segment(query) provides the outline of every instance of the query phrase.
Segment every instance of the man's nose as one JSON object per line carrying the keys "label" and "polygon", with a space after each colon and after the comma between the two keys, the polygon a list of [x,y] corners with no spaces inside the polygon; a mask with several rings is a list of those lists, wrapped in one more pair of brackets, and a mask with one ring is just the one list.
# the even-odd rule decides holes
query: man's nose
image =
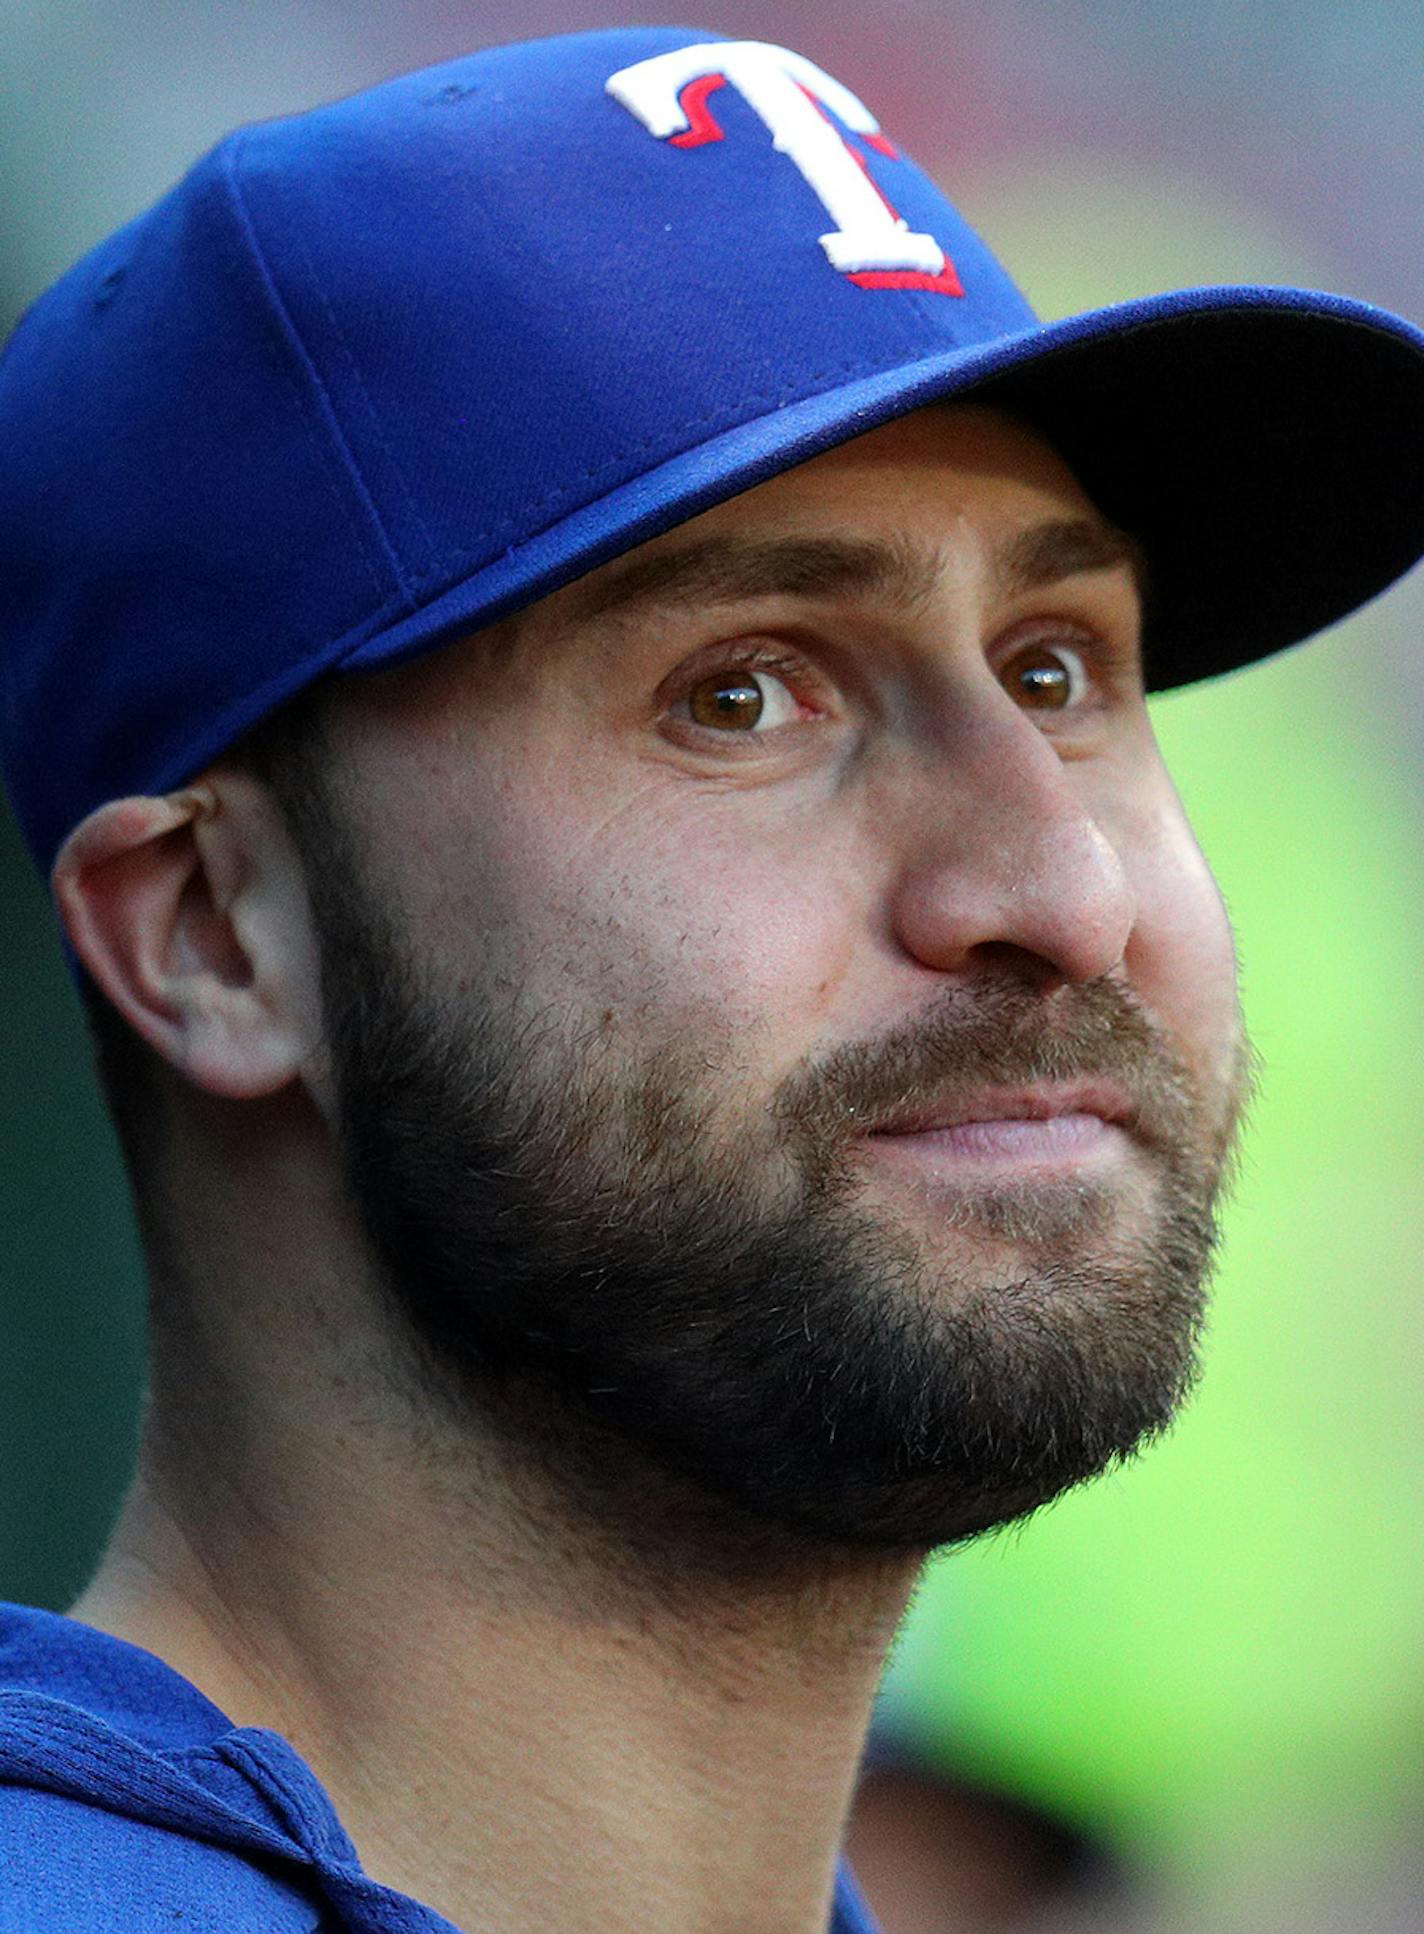
{"label": "man's nose", "polygon": [[959,707],[926,759],[907,809],[892,915],[898,940],[916,960],[941,972],[972,972],[985,951],[1010,947],[1035,958],[1045,979],[1081,982],[1105,975],[1121,961],[1137,915],[1136,899],[1119,853],[1080,796],[1082,764],[1066,764],[1039,725],[996,686],[969,707]]}

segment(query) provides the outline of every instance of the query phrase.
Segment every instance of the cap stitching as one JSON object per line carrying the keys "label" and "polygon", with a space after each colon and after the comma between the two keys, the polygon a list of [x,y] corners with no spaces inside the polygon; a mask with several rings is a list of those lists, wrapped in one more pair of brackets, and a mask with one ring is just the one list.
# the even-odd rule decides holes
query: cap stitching
{"label": "cap stitching", "polygon": [[[626,447],[616,456],[575,474],[558,488],[523,504],[519,510],[473,534],[470,543],[446,552],[447,562],[462,566],[479,559],[478,547],[525,523],[554,504],[563,506],[551,522],[586,506],[573,500],[580,489],[591,484],[594,488],[664,439],[655,434]],[[741,392],[735,413],[712,409],[684,421],[683,432],[696,431],[710,423],[721,423],[718,435],[759,419],[753,413],[769,404],[778,409],[812,401],[823,384],[840,380],[853,372],[866,379],[906,365],[905,351],[899,349],[881,362],[868,365],[857,358],[807,376],[804,392],[787,396],[770,389]],[[705,438],[697,438],[674,449],[658,463],[671,462],[694,451]],[[524,531],[526,538],[540,535],[549,525],[540,525],[536,531]],[[928,359],[923,350],[915,360]]]}
{"label": "cap stitching", "polygon": [[[343,465],[347,481],[355,489],[367,513],[390,576],[412,611],[417,607],[398,558],[343,437],[324,385],[276,285],[242,194],[236,170],[246,130],[237,133],[217,151],[237,227],[250,256],[273,317],[290,350],[303,369],[314,392],[336,457]],[[370,579],[380,592],[385,590],[382,574],[370,546],[370,533],[362,528],[345,496],[326,471],[333,453],[326,440],[311,431],[307,399],[285,358],[281,362],[310,438],[322,458],[323,477],[355,539]]]}
{"label": "cap stitching", "polygon": [[[438,570],[439,547],[423,517],[418,502],[382,429],[380,419],[355,357],[343,333],[330,297],[318,274],[310,250],[298,224],[292,223],[287,231],[287,240],[295,247],[306,270],[309,288],[313,291],[365,411],[372,436],[382,452],[426,548],[428,566],[409,574],[411,584],[418,585]],[[343,436],[343,449],[350,464],[359,471],[349,441]],[[330,391],[322,388],[333,417],[338,416]],[[374,496],[362,475],[361,482],[375,514]],[[412,595],[403,579],[402,588]],[[394,541],[386,539],[394,553]]]}

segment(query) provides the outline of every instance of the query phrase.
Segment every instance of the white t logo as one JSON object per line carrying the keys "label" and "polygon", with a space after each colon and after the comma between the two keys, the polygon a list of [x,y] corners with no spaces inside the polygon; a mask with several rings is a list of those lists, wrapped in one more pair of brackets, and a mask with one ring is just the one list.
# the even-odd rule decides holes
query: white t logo
{"label": "white t logo", "polygon": [[816,103],[830,107],[844,125],[893,158],[895,151],[861,100],[808,59],[766,42],[739,41],[701,44],[655,56],[620,70],[607,81],[605,88],[655,136],[686,148],[723,138],[706,105],[707,96],[726,81],[733,85],[771,131],[774,149],[787,155],[820,199],[836,226],[819,240],[833,266],[863,286],[927,288],[954,295],[964,293],[953,267],[933,237],[911,232],[873,183],[865,166]]}

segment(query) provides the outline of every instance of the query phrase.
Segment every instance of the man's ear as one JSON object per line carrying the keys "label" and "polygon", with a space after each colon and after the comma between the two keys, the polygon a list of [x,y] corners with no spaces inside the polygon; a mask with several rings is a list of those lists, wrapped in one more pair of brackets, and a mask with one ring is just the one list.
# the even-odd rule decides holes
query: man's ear
{"label": "man's ear", "polygon": [[306,1070],[319,1032],[318,954],[300,861],[278,808],[265,787],[247,774],[219,766],[188,787],[163,797],[130,797],[102,805],[69,834],[53,868],[52,886],[72,947],[90,976],[138,1034],[199,1087],[229,1098],[251,1098],[275,1092]]}

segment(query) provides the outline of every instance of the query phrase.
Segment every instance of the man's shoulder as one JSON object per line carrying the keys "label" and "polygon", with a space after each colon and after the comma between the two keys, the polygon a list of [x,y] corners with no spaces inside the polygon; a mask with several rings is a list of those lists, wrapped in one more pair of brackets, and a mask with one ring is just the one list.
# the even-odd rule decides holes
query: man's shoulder
{"label": "man's shoulder", "polygon": [[0,1783],[0,1934],[151,1934],[172,1928],[174,1934],[320,1934],[338,1923],[323,1919],[320,1906],[281,1872],[279,1862],[246,1856],[70,1796],[21,1785]]}

